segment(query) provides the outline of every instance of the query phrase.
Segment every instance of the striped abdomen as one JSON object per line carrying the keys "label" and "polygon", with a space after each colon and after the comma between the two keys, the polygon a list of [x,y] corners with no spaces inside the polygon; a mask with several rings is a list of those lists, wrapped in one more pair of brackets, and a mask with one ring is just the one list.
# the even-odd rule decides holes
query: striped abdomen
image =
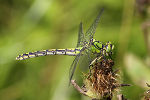
{"label": "striped abdomen", "polygon": [[80,52],[82,48],[70,48],[66,49],[54,49],[44,50],[33,52],[26,53],[18,56],[17,55],[16,60],[23,60],[36,57],[50,55],[66,55],[75,56],[80,53]]}

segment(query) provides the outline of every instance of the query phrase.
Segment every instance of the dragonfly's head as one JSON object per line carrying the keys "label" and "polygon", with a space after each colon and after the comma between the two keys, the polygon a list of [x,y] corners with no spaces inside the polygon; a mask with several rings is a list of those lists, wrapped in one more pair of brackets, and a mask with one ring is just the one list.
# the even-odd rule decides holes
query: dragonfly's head
{"label": "dragonfly's head", "polygon": [[106,52],[107,55],[112,55],[112,52],[114,48],[114,46],[110,41],[105,44]]}

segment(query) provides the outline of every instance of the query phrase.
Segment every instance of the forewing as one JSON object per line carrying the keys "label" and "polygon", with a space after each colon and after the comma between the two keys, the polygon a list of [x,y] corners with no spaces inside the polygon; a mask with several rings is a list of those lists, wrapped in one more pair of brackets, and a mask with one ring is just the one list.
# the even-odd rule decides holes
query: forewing
{"label": "forewing", "polygon": [[85,35],[86,41],[88,41],[93,38],[94,35],[98,24],[100,20],[101,15],[104,9],[105,8],[102,8],[98,15],[92,24],[86,32]]}
{"label": "forewing", "polygon": [[85,40],[83,30],[83,26],[82,21],[79,26],[78,38],[77,47],[80,47],[84,45],[84,43],[83,43]]}

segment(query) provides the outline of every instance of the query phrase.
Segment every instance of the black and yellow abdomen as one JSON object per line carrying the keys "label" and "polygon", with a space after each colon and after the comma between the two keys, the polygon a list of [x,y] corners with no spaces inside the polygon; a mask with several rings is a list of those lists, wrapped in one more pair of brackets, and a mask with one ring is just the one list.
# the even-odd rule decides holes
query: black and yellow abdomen
{"label": "black and yellow abdomen", "polygon": [[16,57],[16,60],[23,60],[36,57],[50,55],[64,55],[75,56],[80,53],[80,52],[82,48],[83,47],[78,47],[80,48],[74,48],[60,49],[51,49],[38,51],[26,53],[24,54],[22,54]]}

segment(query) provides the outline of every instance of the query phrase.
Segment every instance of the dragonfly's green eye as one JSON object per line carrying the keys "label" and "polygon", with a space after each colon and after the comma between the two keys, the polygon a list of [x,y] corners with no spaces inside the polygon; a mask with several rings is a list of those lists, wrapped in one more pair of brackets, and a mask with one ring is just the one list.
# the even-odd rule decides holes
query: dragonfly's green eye
{"label": "dragonfly's green eye", "polygon": [[107,42],[106,45],[106,51],[107,53],[111,52],[114,48],[114,44],[113,46],[111,42]]}

